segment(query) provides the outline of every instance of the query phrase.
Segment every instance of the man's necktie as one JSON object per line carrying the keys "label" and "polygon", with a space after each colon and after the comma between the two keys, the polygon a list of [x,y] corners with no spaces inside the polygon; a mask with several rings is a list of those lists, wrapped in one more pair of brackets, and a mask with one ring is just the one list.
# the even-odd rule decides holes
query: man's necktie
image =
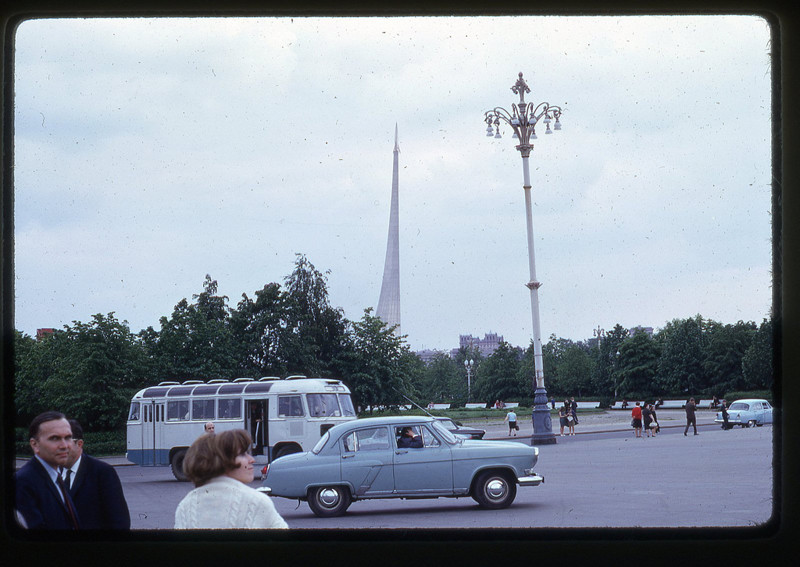
{"label": "man's necktie", "polygon": [[65,485],[68,490],[71,490],[71,482],[70,478],[72,470],[69,467],[66,471]]}
{"label": "man's necktie", "polygon": [[61,492],[68,515],[73,529],[79,529],[79,523],[70,497],[63,479],[59,473],[57,476],[57,483]]}

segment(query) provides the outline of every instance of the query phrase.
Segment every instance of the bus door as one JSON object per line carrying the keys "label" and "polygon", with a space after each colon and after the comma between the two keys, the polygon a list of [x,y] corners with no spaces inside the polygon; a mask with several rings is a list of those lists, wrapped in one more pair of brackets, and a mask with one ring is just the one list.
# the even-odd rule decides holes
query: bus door
{"label": "bus door", "polygon": [[268,402],[265,398],[261,400],[246,400],[246,417],[248,421],[247,426],[253,441],[252,454],[254,456],[267,454],[265,449],[269,447],[268,422]]}
{"label": "bus door", "polygon": [[142,449],[142,466],[152,466],[166,464],[159,461],[158,457],[165,413],[164,402],[159,402],[151,399],[149,403],[145,402],[142,403],[142,425],[141,429],[142,433],[141,445]]}

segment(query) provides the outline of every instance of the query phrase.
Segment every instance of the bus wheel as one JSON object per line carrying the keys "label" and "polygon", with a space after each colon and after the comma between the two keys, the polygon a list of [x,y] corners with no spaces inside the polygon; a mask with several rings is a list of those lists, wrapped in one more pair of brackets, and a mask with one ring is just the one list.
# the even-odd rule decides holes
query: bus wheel
{"label": "bus wheel", "polygon": [[296,445],[285,445],[278,450],[275,455],[273,459],[277,459],[286,455],[291,454],[298,453],[302,450]]}
{"label": "bus wheel", "polygon": [[183,464],[186,454],[186,449],[182,449],[175,452],[172,457],[170,463],[173,474],[178,481],[188,481],[188,478],[185,473],[183,469]]}
{"label": "bus wheel", "polygon": [[339,486],[328,486],[326,487],[313,488],[309,491],[308,502],[309,506],[315,515],[322,517],[334,517],[344,515],[352,500],[350,493],[347,487]]}

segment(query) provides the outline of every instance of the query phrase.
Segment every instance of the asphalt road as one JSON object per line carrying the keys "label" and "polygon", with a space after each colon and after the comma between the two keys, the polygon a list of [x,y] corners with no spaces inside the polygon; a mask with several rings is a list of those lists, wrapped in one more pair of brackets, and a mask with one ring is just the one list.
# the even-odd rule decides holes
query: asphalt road
{"label": "asphalt road", "polygon": [[[497,511],[481,510],[471,498],[422,500],[382,500],[354,502],[344,517],[328,519],[316,518],[305,503],[278,498],[272,500],[291,528],[299,530],[358,529],[470,529],[503,528],[702,527],[757,526],[769,520],[773,512],[773,426],[725,431],[708,423],[701,424],[699,436],[685,436],[679,423],[667,428],[656,438],[635,438],[630,430],[591,429],[587,421],[581,435],[558,438],[558,444],[541,446],[537,472],[546,478],[542,486],[520,489],[512,507]],[[136,466],[118,466],[119,473],[131,513],[133,530],[163,530],[172,528],[175,508],[192,485],[174,480],[168,468],[147,468]],[[518,437],[519,442],[528,442],[527,437]]]}

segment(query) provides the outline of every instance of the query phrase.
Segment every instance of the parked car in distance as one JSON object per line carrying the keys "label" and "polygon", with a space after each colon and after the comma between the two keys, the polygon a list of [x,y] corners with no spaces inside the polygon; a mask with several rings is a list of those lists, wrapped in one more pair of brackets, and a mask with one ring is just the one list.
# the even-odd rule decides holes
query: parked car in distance
{"label": "parked car in distance", "polygon": [[[333,427],[327,431],[311,451],[283,456],[269,464],[262,484],[271,495],[305,501],[318,517],[332,517],[344,514],[353,501],[381,498],[409,498],[472,497],[482,508],[497,509],[508,507],[514,501],[518,486],[537,486],[545,480],[534,472],[539,453],[538,448],[512,441],[469,440],[455,436],[436,418],[424,416],[398,416],[360,419]],[[404,447],[400,440],[408,427],[416,438],[410,447]]]}
{"label": "parked car in distance", "polygon": [[469,439],[483,439],[486,430],[475,428],[470,428],[457,423],[450,418],[444,417],[437,417],[436,419],[442,423],[442,425],[452,433],[457,436]]}
{"label": "parked car in distance", "polygon": [[[766,423],[773,423],[773,408],[767,400],[759,399],[742,399],[731,403],[727,410],[728,414],[728,422],[729,426],[738,425],[744,427],[761,426]],[[722,412],[717,412],[715,422],[723,425]]]}

